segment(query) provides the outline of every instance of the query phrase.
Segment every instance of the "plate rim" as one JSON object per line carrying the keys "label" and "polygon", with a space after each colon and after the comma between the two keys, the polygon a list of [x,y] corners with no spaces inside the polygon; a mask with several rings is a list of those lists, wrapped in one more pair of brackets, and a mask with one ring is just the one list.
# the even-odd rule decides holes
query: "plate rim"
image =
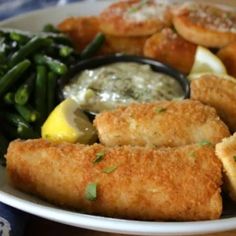
{"label": "plate rim", "polygon": [[[200,221],[174,222],[166,222],[146,221],[130,220],[107,217],[95,215],[85,214],[74,211],[67,210],[62,208],[57,208],[57,206],[49,206],[36,203],[10,194],[0,190],[0,201],[6,204],[16,208],[24,211],[41,217],[50,220],[73,226],[78,227],[106,232],[109,232],[134,235],[182,235],[190,235],[210,233],[227,231],[235,229],[236,217],[226,218],[228,219],[223,219]],[[53,215],[48,213],[53,210]]]}
{"label": "plate rim", "polygon": [[[132,220],[121,219],[85,214],[73,211],[57,208],[57,206],[48,206],[36,203],[16,196],[1,190],[1,184],[0,187],[0,201],[6,204],[28,213],[39,216],[46,219],[77,227],[101,231],[106,232],[126,234],[141,235],[191,235],[207,233],[221,232],[236,229],[236,216],[228,218],[214,220],[181,222],[156,222]],[[49,13],[65,6],[54,6],[43,9],[35,10],[15,16],[0,22],[0,27],[7,27],[4,25],[10,24],[19,20],[26,19],[44,13]],[[76,7],[91,4],[91,1],[82,1],[75,3],[71,3],[66,6],[66,8]],[[95,4],[110,4],[112,0],[99,0],[99,2],[95,2]],[[4,175],[6,175],[4,168],[0,167],[0,171],[5,172]],[[51,210],[55,214],[48,214]]]}

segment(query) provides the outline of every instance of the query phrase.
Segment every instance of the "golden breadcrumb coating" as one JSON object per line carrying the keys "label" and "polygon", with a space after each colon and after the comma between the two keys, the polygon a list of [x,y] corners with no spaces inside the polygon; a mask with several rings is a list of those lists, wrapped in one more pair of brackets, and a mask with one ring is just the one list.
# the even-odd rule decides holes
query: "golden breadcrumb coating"
{"label": "golden breadcrumb coating", "polygon": [[224,139],[223,140],[222,142],[217,144],[216,147],[216,154],[221,161],[223,165],[224,175],[223,174],[225,188],[227,191],[232,200],[236,201],[236,132],[234,135]]}
{"label": "golden breadcrumb coating", "polygon": [[213,5],[193,2],[189,2],[181,6],[177,9],[173,15],[173,23],[178,33],[184,38],[189,41],[202,46],[220,48],[236,40],[236,13],[232,11],[227,11],[224,9],[217,7]]}
{"label": "golden breadcrumb coating", "polygon": [[185,145],[199,142],[206,140],[214,144],[218,143],[225,137],[230,135],[228,128],[219,118],[214,108],[204,105],[198,101],[188,100],[184,100],[180,101],[165,101],[143,104],[132,104],[125,107],[121,107],[111,111],[101,113],[97,115],[94,121],[94,125],[97,127],[100,142],[107,146],[124,145],[139,145],[144,146],[146,145],[158,147],[167,146],[172,147]]}
{"label": "golden breadcrumb coating", "polygon": [[[192,145],[178,148],[153,149],[141,147],[126,146],[110,148],[97,144],[91,146],[66,143],[57,144],[39,139],[23,141],[18,140],[11,142],[6,156],[7,162],[7,170],[11,183],[16,187],[22,190],[39,196],[63,207],[67,207],[88,213],[121,218],[148,220],[202,220],[219,218],[222,211],[222,200],[220,195],[221,175],[221,163],[215,155],[213,146]],[[90,183],[97,183],[96,199],[88,200],[85,196],[85,190]],[[104,157],[98,162],[94,163],[97,155]],[[112,168],[111,173],[104,173],[106,168]]]}
{"label": "golden breadcrumb coating", "polygon": [[215,108],[218,114],[232,132],[236,132],[236,102],[235,104],[236,98],[236,80],[224,79],[219,76],[213,75],[206,75],[191,81],[191,99],[198,100],[207,105],[209,105]]}
{"label": "golden breadcrumb coating", "polygon": [[144,47],[144,56],[150,57],[167,64],[182,72],[183,73],[188,74],[190,71],[193,65],[196,49],[196,45],[187,41],[180,36],[176,33],[170,28],[165,28],[160,32],[156,33],[146,40]]}
{"label": "golden breadcrumb coating", "polygon": [[144,45],[148,37],[147,36],[139,37],[126,37],[114,36],[106,34],[105,35],[105,42],[100,51],[99,50],[99,54],[103,54],[103,55],[115,53],[123,53],[133,55],[138,55],[142,56],[143,55],[143,51]]}
{"label": "golden breadcrumb coating", "polygon": [[226,68],[229,75],[236,77],[236,42],[233,42],[222,48],[218,51],[217,55],[221,60],[224,64]]}
{"label": "golden breadcrumb coating", "polygon": [[94,16],[86,16],[82,17],[71,17],[67,18],[60,23],[59,22],[58,29],[67,34],[74,43],[75,46],[78,51],[82,51],[94,38],[99,31],[99,21],[98,17]]}
{"label": "golden breadcrumb coating", "polygon": [[[75,46],[78,51],[82,51],[94,38],[96,34],[100,32],[99,22],[99,18],[94,16],[89,17],[70,17],[62,21],[58,26],[58,27],[62,32],[66,33],[73,42]],[[105,41],[101,48],[98,52],[99,55],[103,55],[115,53],[123,53],[135,55],[143,55],[143,50],[144,44],[148,36],[140,37],[123,37],[113,36],[105,33]]]}
{"label": "golden breadcrumb coating", "polygon": [[117,36],[143,36],[150,35],[162,29],[165,24],[165,6],[157,3],[153,0],[144,1],[140,0],[128,0],[124,1],[120,1],[113,3],[104,9],[100,15],[100,27],[101,31],[107,34]]}

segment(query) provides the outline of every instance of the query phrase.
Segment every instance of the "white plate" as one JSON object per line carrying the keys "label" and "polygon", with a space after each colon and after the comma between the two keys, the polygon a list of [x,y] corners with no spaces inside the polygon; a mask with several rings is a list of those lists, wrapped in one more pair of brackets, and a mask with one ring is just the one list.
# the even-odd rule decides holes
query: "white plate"
{"label": "white plate", "polygon": [[[0,201],[22,210],[48,219],[66,224],[95,230],[110,232],[130,234],[141,235],[188,235],[224,231],[234,229],[236,228],[236,206],[230,203],[225,205],[224,213],[221,219],[209,221],[185,222],[149,222],[129,220],[125,220],[89,215],[62,209],[56,207],[27,194],[25,194],[11,187],[8,182],[4,167],[0,167]],[[85,2],[69,5],[65,7],[56,7],[44,10],[37,11],[5,21],[0,23],[0,27],[8,27],[34,31],[41,30],[43,25],[47,23],[57,23],[70,16],[83,15],[95,15],[111,2],[106,1],[101,1],[90,4],[92,2]],[[224,1],[224,3],[232,3],[232,5],[236,6],[236,2]],[[220,1],[213,0],[215,3]]]}

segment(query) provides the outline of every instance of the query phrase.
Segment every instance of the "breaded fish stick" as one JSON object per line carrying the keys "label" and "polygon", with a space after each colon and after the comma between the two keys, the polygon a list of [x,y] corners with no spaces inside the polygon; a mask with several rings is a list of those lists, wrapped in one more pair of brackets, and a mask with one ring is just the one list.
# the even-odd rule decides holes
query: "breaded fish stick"
{"label": "breaded fish stick", "polygon": [[[90,146],[69,143],[55,144],[39,139],[40,140],[15,141],[10,144],[6,157],[8,175],[13,185],[22,190],[36,195],[62,206],[80,210],[87,213],[123,218],[147,220],[202,220],[219,218],[222,211],[222,200],[220,195],[221,175],[221,163],[215,155],[213,147],[194,145],[172,149],[168,148],[158,150],[149,148],[126,146],[110,148],[97,144]],[[88,191],[89,186],[91,187],[89,196]]]}
{"label": "breaded fish stick", "polygon": [[216,145],[216,154],[221,161],[223,165],[224,173],[224,182],[225,188],[232,200],[236,201],[236,132],[234,135],[224,139],[223,140],[222,142]]}
{"label": "breaded fish stick", "polygon": [[126,107],[122,107],[111,111],[101,113],[96,116],[94,123],[98,131],[99,138],[102,143],[107,146],[124,145],[136,145],[143,146],[148,145],[157,147],[166,146],[172,147],[185,145],[205,141],[211,142],[213,144],[220,142],[223,138],[229,136],[230,134],[227,127],[219,118],[216,113],[215,109],[205,105],[197,101],[187,100],[182,101],[172,101],[170,102],[164,101],[146,104],[133,104]]}
{"label": "breaded fish stick", "polygon": [[235,132],[236,130],[236,102],[235,104],[236,98],[236,80],[232,79],[225,79],[220,76],[213,75],[209,74],[210,75],[204,75],[198,79],[192,80],[191,85],[191,98],[199,101],[207,105],[211,106],[215,108],[218,114],[228,127],[229,127],[230,131]]}

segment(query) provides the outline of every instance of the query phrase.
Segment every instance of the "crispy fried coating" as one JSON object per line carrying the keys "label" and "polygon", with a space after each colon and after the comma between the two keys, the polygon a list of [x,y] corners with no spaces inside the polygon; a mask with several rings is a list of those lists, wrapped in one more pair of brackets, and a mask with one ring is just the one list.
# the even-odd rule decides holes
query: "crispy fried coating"
{"label": "crispy fried coating", "polygon": [[224,139],[223,140],[222,142],[217,144],[216,147],[216,154],[221,161],[223,165],[223,172],[224,186],[225,188],[232,200],[236,201],[236,132],[234,135]]}
{"label": "crispy fried coating", "polygon": [[144,1],[140,0],[129,0],[125,1],[119,1],[112,4],[103,11],[100,15],[100,28],[104,33],[115,36],[143,36],[150,35],[160,30],[165,24],[164,20],[165,12],[165,7],[162,5],[157,3],[153,0]]}
{"label": "crispy fried coating", "polygon": [[[90,17],[71,17],[66,19],[59,24],[58,27],[60,30],[68,35],[74,43],[78,51],[82,51],[93,39],[100,30],[99,25],[99,18],[94,16]],[[120,52],[128,54],[137,55],[143,55],[143,50],[144,44],[147,38],[146,36],[142,37],[122,37],[109,35],[105,35],[105,42],[101,49],[99,50],[98,54],[101,55],[111,54]]]}
{"label": "crispy fried coating", "polygon": [[143,50],[145,42],[148,37],[145,36],[141,37],[123,37],[108,35],[106,33],[105,37],[106,39],[104,44],[99,53],[100,54],[107,55],[105,54],[119,53],[123,53],[133,55],[143,55]]}
{"label": "crispy fried coating", "polygon": [[219,57],[226,67],[228,74],[232,76],[236,77],[236,42],[233,42],[219,50],[219,52],[217,54],[218,58]]}
{"label": "crispy fried coating", "polygon": [[218,114],[232,132],[236,132],[236,102],[235,104],[236,98],[236,80],[224,79],[218,76],[214,75],[206,75],[191,81],[191,99],[197,100],[207,105],[209,105],[215,108]]}
{"label": "crispy fried coating", "polygon": [[209,4],[205,4],[193,2],[190,2],[179,7],[179,9],[175,11],[173,18],[173,23],[177,31],[182,37],[191,42],[200,45],[207,47],[211,47],[220,48],[236,40],[236,16],[235,12],[226,10]]}
{"label": "crispy fried coating", "polygon": [[[220,217],[222,210],[222,202],[220,194],[221,176],[221,163],[215,155],[213,147],[194,145],[174,149],[168,148],[158,150],[149,148],[125,146],[110,148],[97,144],[91,146],[65,143],[55,144],[40,139],[24,141],[17,140],[11,143],[6,156],[7,160],[7,170],[11,183],[16,187],[24,191],[35,194],[56,204],[88,213],[114,217],[147,220],[196,220],[215,219]],[[96,200],[88,200],[85,196],[85,190],[89,183],[97,183]],[[94,161],[98,153],[104,153],[103,159],[96,163]],[[113,167],[113,171],[109,173],[104,173],[104,169]]]}
{"label": "crispy fried coating", "polygon": [[155,34],[148,39],[146,41],[144,48],[144,55],[155,59],[164,63],[168,64],[183,73],[188,74],[192,67],[194,60],[196,49],[196,45],[187,41],[180,36],[176,33],[170,28],[166,28],[161,31]]}
{"label": "crispy fried coating", "polygon": [[143,104],[132,104],[126,107],[121,107],[111,111],[101,113],[96,116],[94,123],[97,128],[100,142],[107,146],[124,145],[128,145],[126,144],[144,146],[146,145],[158,147],[166,146],[172,147],[185,145],[200,142],[204,140],[215,144],[221,141],[225,137],[229,136],[230,134],[227,127],[219,118],[216,113],[215,109],[205,105],[197,101],[187,100],[181,101],[165,101]]}
{"label": "crispy fried coating", "polygon": [[82,51],[93,39],[100,30],[99,29],[99,22],[98,17],[94,16],[87,16],[85,17],[71,17],[67,18],[58,25],[58,27],[60,30],[68,35],[74,43],[76,48],[78,51]]}

